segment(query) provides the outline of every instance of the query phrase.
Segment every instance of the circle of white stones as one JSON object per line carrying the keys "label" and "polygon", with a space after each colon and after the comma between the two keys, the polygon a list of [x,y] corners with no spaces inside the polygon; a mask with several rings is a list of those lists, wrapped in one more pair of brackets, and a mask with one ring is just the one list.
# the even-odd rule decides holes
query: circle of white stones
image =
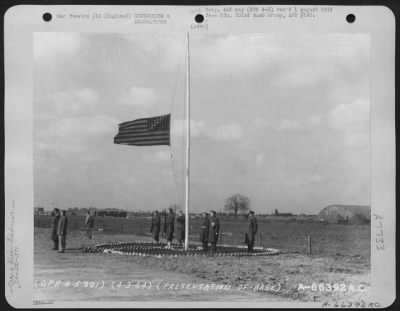
{"label": "circle of white stones", "polygon": [[110,242],[97,245],[93,247],[88,247],[84,248],[84,252],[93,253],[100,253],[124,255],[137,256],[149,256],[158,258],[165,257],[197,256],[207,257],[238,256],[271,256],[279,254],[279,250],[272,248],[254,247],[252,252],[247,252],[247,245],[234,245],[222,244],[217,246],[217,252],[204,252],[201,247],[192,245],[186,250],[178,244],[172,244],[170,248],[163,244],[145,241],[137,241],[133,242]]}

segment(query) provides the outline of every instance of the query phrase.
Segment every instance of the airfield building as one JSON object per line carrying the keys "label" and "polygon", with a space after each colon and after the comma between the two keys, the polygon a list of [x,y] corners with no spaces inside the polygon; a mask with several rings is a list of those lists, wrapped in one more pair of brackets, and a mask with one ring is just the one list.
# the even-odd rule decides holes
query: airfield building
{"label": "airfield building", "polygon": [[365,224],[370,223],[371,215],[371,211],[370,206],[356,205],[329,205],[320,211],[318,217],[321,221],[325,221],[329,223],[338,223],[361,224]]}
{"label": "airfield building", "polygon": [[126,211],[121,210],[117,209],[107,209],[103,210],[96,210],[95,212],[95,216],[100,217],[122,217],[126,218],[127,216],[128,215]]}

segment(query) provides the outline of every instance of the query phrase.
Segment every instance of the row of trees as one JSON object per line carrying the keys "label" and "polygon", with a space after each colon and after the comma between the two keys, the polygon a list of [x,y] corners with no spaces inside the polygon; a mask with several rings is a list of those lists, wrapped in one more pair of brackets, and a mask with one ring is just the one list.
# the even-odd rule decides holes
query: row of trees
{"label": "row of trees", "polygon": [[[250,199],[244,195],[238,194],[234,194],[225,200],[224,209],[225,213],[234,214],[235,218],[240,214],[246,214],[250,209]],[[68,208],[68,214],[73,215],[79,215],[86,214],[90,210],[96,210],[96,208],[91,206],[87,208],[86,207],[78,208],[80,207]],[[176,212],[181,209],[181,206],[177,204],[172,204],[168,207],[171,208]],[[151,214],[151,211],[140,211],[139,214]],[[129,212],[129,214],[137,214],[137,212]],[[117,208],[112,210],[118,210]]]}

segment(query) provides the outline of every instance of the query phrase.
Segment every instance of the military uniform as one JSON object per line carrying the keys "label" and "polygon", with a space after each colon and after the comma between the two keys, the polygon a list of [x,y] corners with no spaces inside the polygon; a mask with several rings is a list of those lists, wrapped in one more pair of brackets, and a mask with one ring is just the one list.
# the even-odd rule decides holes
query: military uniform
{"label": "military uniform", "polygon": [[171,212],[170,214],[168,214],[165,220],[165,228],[166,238],[168,242],[172,242],[173,238],[174,230],[174,216]]}
{"label": "military uniform", "polygon": [[201,223],[200,240],[202,244],[203,250],[203,251],[207,251],[208,249],[208,239],[210,223],[208,216],[207,216],[203,218]]}
{"label": "military uniform", "polygon": [[159,215],[157,214],[152,217],[151,229],[150,232],[152,232],[152,236],[155,241],[159,242],[159,238],[161,223],[161,219]]}
{"label": "military uniform", "polygon": [[185,239],[185,216],[182,214],[177,217],[177,238],[181,246]]}
{"label": "military uniform", "polygon": [[60,215],[58,214],[54,217],[51,229],[51,239],[53,242],[53,250],[57,250],[58,248],[58,242],[59,244],[57,231],[58,229],[58,225],[60,217]]}
{"label": "military uniform", "polygon": [[166,234],[166,223],[167,215],[164,211],[162,214],[162,217],[163,221],[161,223],[161,233],[164,237]]}
{"label": "military uniform", "polygon": [[209,239],[210,244],[211,242],[211,250],[212,252],[216,252],[216,246],[220,229],[219,219],[214,215],[213,215],[210,220]]}
{"label": "military uniform", "polygon": [[61,216],[58,224],[58,228],[57,232],[59,240],[59,252],[64,252],[65,250],[66,242],[66,238],[67,230],[68,220],[66,216]]}
{"label": "military uniform", "polygon": [[253,251],[254,244],[255,240],[255,236],[257,232],[258,228],[258,226],[256,218],[253,215],[251,218],[250,216],[248,222],[247,235],[247,239],[248,251],[251,252]]}
{"label": "military uniform", "polygon": [[87,237],[90,239],[92,239],[92,232],[94,225],[94,217],[92,215],[88,214],[86,218],[85,224],[86,228]]}

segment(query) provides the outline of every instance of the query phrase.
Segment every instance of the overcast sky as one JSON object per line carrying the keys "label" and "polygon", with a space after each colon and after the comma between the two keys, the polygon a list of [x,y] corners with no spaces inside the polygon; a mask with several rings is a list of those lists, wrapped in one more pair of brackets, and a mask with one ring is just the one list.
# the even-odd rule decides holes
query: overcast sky
{"label": "overcast sky", "polygon": [[[226,198],[237,192],[251,198],[251,208],[260,213],[271,213],[276,207],[280,212],[317,213],[328,204],[369,204],[370,186],[369,158],[370,154],[369,42],[368,35],[284,34],[212,35],[193,34],[190,39],[191,73],[191,211],[222,210]],[[167,35],[48,33],[35,33],[34,114],[34,203],[46,207],[75,207],[120,208],[132,210],[160,210],[174,203],[181,203],[183,193],[183,111],[185,95],[185,76],[186,38],[185,34]],[[172,146],[135,147],[112,144],[120,123],[139,118],[166,114],[172,112]]]}

